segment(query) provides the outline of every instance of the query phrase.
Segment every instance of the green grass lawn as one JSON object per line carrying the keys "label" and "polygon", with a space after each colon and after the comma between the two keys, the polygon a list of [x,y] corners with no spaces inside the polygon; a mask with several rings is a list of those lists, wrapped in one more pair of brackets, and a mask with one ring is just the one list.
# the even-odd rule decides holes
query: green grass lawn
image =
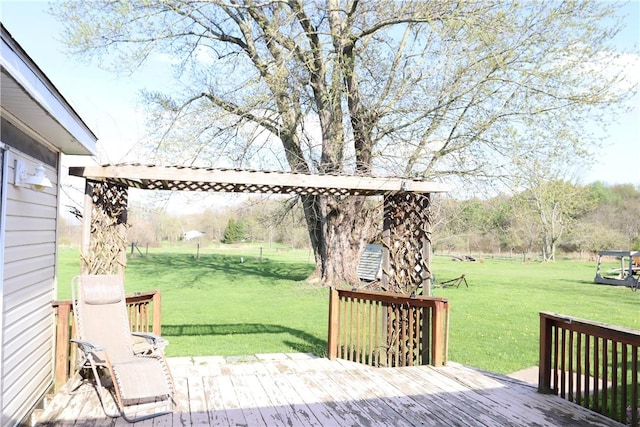
{"label": "green grass lawn", "polygon": [[507,373],[538,364],[539,311],[547,311],[627,327],[640,330],[640,292],[632,292],[628,287],[594,285],[595,263],[564,261],[553,263],[524,263],[517,261],[453,262],[446,257],[435,257],[433,264],[434,270],[438,272],[438,280],[445,280],[465,274],[469,287],[434,289],[434,295],[449,298],[451,310],[449,359],[462,363],[501,373]]}
{"label": "green grass lawn", "polygon": [[[277,352],[310,352],[321,355],[326,353],[328,305],[328,290],[307,286],[304,281],[313,268],[307,259],[307,251],[264,250],[261,262],[259,248],[244,247],[240,250],[232,248],[221,250],[202,250],[197,260],[195,249],[187,247],[149,251],[149,256],[129,258],[126,276],[126,292],[159,289],[162,293],[162,335],[170,341],[167,356],[226,355],[242,355]],[[69,282],[79,270],[78,251],[63,249],[60,256],[60,283],[58,295],[60,299],[70,298]]]}
{"label": "green grass lawn", "polygon": [[[163,299],[162,316],[163,334],[171,343],[167,350],[168,356],[223,355],[241,355],[276,352],[309,352],[326,355],[328,300],[328,289],[309,286],[304,280],[313,269],[309,252],[282,248],[262,248],[258,245],[220,246],[201,249],[197,259],[195,244],[174,248],[150,249],[148,257],[129,258],[126,276],[127,292],[160,289]],[[640,329],[640,292],[633,292],[628,288],[593,284],[596,263],[564,261],[548,264],[515,261],[455,262],[444,256],[435,256],[432,266],[440,282],[465,274],[470,287],[434,289],[434,295],[449,298],[451,310],[449,360],[501,373],[512,372],[538,363],[539,311],[547,311]],[[79,270],[79,258],[77,249],[61,248],[59,262],[59,299],[69,298],[69,281]]]}

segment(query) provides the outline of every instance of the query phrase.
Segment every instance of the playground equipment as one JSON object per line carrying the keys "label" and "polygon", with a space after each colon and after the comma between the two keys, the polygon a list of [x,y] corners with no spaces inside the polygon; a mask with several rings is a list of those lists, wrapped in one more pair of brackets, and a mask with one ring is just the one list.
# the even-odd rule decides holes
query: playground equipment
{"label": "playground equipment", "polygon": [[[640,277],[636,277],[640,274],[640,251],[627,251],[606,250],[598,252],[598,256],[596,272],[594,282],[598,284],[605,284],[631,287],[634,290],[638,288]],[[619,264],[618,267],[605,257],[614,257]]]}

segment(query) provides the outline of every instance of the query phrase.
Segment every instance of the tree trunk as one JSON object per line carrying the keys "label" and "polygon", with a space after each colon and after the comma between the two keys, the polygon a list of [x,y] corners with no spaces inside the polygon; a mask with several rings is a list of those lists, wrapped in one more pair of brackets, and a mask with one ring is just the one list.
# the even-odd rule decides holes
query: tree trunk
{"label": "tree trunk", "polygon": [[331,286],[348,284],[355,285],[359,283],[357,272],[358,261],[366,245],[375,237],[378,230],[376,226],[376,209],[368,205],[365,197],[352,196],[344,198],[329,196],[303,196],[304,211],[316,263],[316,268],[308,280],[320,281],[324,285]]}
{"label": "tree trunk", "polygon": [[313,195],[309,196],[301,196],[305,218],[312,248],[313,249],[316,268],[312,274],[307,279],[311,281],[322,281],[324,268],[322,259],[326,259],[326,243],[324,238],[325,232],[325,228],[321,206],[321,196]]}

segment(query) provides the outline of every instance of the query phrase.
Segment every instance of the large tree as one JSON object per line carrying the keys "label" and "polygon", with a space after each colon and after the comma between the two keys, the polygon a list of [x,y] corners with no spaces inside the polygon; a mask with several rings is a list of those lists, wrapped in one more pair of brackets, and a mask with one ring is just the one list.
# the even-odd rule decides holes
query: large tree
{"label": "large tree", "polygon": [[557,245],[566,234],[570,233],[580,217],[584,216],[594,205],[589,193],[585,188],[560,179],[551,180],[544,178],[532,171],[532,175],[530,187],[514,198],[516,218],[529,216],[530,220],[535,221],[541,241],[542,256],[544,261],[555,261],[555,257]]}
{"label": "large tree", "polygon": [[[155,107],[153,119],[158,128],[149,147],[159,160],[214,166],[273,167],[304,173],[388,174],[429,179],[495,179],[519,173],[512,159],[535,159],[540,151],[550,151],[578,162],[587,157],[592,141],[583,131],[584,121],[620,101],[623,95],[615,90],[620,77],[605,66],[616,61],[606,45],[619,28],[608,2],[484,1],[478,2],[436,1],[280,0],[247,1],[231,0],[191,1],[152,0],[126,1],[98,0],[82,2],[70,0],[52,10],[66,26],[66,42],[79,53],[99,55],[101,64],[119,71],[131,71],[161,54],[175,65],[176,85],[163,92],[147,92],[147,101]],[[355,260],[376,231],[376,208],[361,198],[302,196],[302,201],[317,267],[315,276],[327,283],[355,280]]]}

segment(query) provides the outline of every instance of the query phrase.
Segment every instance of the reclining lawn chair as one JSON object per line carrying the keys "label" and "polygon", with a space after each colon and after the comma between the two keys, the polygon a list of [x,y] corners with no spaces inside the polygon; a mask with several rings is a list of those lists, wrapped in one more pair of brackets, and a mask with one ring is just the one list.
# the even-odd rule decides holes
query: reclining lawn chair
{"label": "reclining lawn chair", "polygon": [[[173,380],[162,351],[168,342],[152,334],[131,333],[128,318],[122,277],[114,275],[79,275],[72,280],[72,294],[78,338],[70,340],[77,344],[81,354],[78,369],[90,369],[95,379],[97,392],[106,415],[112,417],[122,416],[127,422],[135,422],[170,413],[173,406]],[[114,399],[118,408],[119,414],[111,414],[105,406],[105,401],[99,371],[108,372],[113,384]],[[136,339],[144,338],[148,343],[134,352],[134,334]]]}

